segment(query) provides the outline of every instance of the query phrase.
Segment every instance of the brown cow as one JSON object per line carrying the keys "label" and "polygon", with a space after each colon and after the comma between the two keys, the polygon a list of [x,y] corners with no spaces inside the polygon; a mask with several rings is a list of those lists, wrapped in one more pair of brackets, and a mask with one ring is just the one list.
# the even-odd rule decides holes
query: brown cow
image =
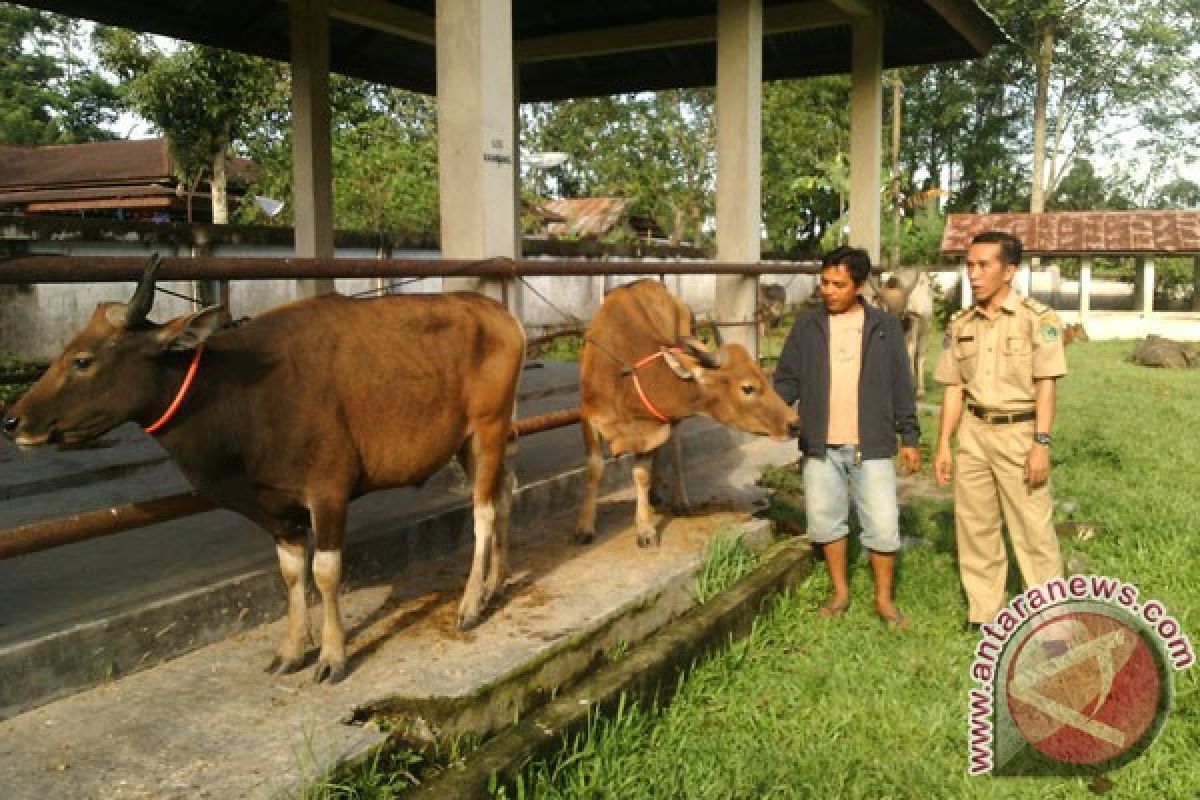
{"label": "brown cow", "polygon": [[1085,329],[1081,323],[1073,323],[1065,326],[1063,330],[1063,340],[1064,346],[1069,345],[1076,341],[1086,342],[1091,340]]}
{"label": "brown cow", "polygon": [[[587,486],[575,538],[578,543],[589,543],[594,537],[597,492],[605,465],[600,443],[607,440],[612,454],[635,453],[633,476],[637,493],[636,522],[640,547],[660,541],[651,522],[649,496],[652,453],[670,438],[674,424],[699,413],[744,431],[785,440],[798,415],[775,393],[768,378],[742,345],[730,344],[710,353],[693,335],[690,309],[654,280],[641,280],[611,291],[589,325],[581,358],[581,425],[587,457]],[[675,468],[673,504],[686,507],[677,439],[673,445]]]}
{"label": "brown cow", "polygon": [[[501,305],[478,294],[416,295],[356,300],[332,295],[303,300],[268,312],[235,328],[219,329],[217,307],[159,324],[145,320],[153,302],[155,258],[129,304],[104,303],[47,372],[11,409],[3,427],[23,446],[87,441],[130,419],[151,430],[196,488],[218,505],[241,513],[273,534],[288,599],[288,628],[268,672],[292,672],[303,666],[310,641],[306,600],[306,527],[315,531],[312,573],[322,596],[323,622],[315,679],[336,682],[345,675],[346,659],[338,596],[347,505],[351,498],[372,490],[420,484],[456,454],[474,474],[475,557],[459,610],[459,627],[473,626],[504,581],[510,496],[504,459],[524,350],[521,324]],[[168,407],[178,407],[173,417],[163,422]]]}

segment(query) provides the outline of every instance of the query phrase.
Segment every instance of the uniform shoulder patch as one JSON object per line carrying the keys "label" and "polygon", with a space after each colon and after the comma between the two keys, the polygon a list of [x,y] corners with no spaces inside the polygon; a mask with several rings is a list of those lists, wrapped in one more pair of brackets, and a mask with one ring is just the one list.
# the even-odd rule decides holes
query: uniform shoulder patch
{"label": "uniform shoulder patch", "polygon": [[1022,303],[1040,317],[1041,316],[1052,311],[1050,307],[1043,303],[1032,298],[1026,297],[1022,297]]}

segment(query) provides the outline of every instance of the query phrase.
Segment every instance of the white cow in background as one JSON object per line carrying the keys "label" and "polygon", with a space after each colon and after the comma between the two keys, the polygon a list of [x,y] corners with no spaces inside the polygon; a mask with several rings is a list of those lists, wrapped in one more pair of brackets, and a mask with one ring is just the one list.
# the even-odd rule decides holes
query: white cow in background
{"label": "white cow in background", "polygon": [[912,268],[904,268],[895,271],[882,286],[873,275],[868,281],[868,288],[864,293],[865,299],[899,318],[905,333],[909,363],[912,370],[918,399],[925,398],[925,362],[928,337],[933,325],[933,288],[928,274],[923,270]]}

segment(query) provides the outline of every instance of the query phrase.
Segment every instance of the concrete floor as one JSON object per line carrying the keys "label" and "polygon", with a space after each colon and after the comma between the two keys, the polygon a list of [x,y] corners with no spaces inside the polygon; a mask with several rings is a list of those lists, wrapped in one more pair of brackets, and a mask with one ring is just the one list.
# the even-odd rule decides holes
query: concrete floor
{"label": "concrete floor", "polygon": [[[567,543],[574,526],[574,502],[529,503],[514,530],[510,584],[481,626],[467,634],[454,630],[455,611],[469,561],[464,551],[415,562],[349,590],[344,604],[352,673],[337,686],[314,686],[309,669],[285,678],[263,675],[282,626],[277,622],[253,628],[170,661],[0,722],[0,785],[4,798],[199,798],[276,797],[320,774],[331,765],[380,741],[379,731],[349,723],[358,710],[405,698],[463,695],[493,681],[586,630],[601,627],[624,610],[663,604],[664,586],[688,584],[713,533],[744,521],[763,493],[753,484],[763,464],[794,460],[794,443],[755,442],[688,461],[698,466],[687,482],[701,514],[665,522],[662,548],[642,550],[635,545],[630,491],[624,489],[604,496],[595,544],[584,549]],[[162,551],[152,560],[177,565],[183,556],[174,537],[163,547],[161,533],[140,543]],[[545,464],[577,458],[578,445],[569,447],[564,442],[546,443]],[[111,581],[82,555],[75,574]],[[230,559],[228,552],[196,568],[197,577]],[[193,545],[196,553],[219,546],[210,541]],[[88,612],[85,587],[73,591]],[[619,485],[628,484],[627,468],[620,468]],[[125,554],[136,552],[138,545],[126,543]],[[24,609],[39,601],[25,597]]]}

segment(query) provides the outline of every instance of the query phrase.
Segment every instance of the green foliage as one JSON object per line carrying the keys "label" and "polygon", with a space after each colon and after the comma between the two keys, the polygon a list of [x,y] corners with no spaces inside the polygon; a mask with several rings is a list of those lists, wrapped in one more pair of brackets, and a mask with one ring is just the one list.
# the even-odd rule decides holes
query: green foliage
{"label": "green foliage", "polygon": [[82,56],[80,22],[69,18],[8,3],[0,3],[0,144],[29,146],[73,143],[112,139],[115,135],[104,127],[115,122],[120,107],[114,86],[86,64]]}
{"label": "green foliage", "polygon": [[697,575],[693,592],[698,603],[706,603],[722,591],[753,570],[758,561],[758,556],[745,545],[740,534],[735,534],[729,531],[717,531],[708,542],[703,566]]}
{"label": "green foliage", "polygon": [[848,202],[849,80],[845,75],[801,80],[768,82],[763,88],[762,129],[762,213],[769,249],[784,253],[810,253],[821,246],[822,237],[830,231],[836,232]]}
{"label": "green foliage", "polygon": [[410,789],[419,785],[420,781],[416,775],[425,760],[418,754],[404,748],[394,748],[376,754],[358,766],[330,775],[301,791],[299,800],[393,800],[402,796]]}
{"label": "green foliage", "polygon": [[707,89],[683,89],[526,105],[522,110],[522,139],[531,151],[564,152],[569,156],[567,162],[551,171],[535,173],[538,196],[577,197],[613,196],[628,199],[627,215],[651,218],[676,243],[687,240],[700,245],[708,238],[703,224],[714,208],[715,143],[713,92]]}

